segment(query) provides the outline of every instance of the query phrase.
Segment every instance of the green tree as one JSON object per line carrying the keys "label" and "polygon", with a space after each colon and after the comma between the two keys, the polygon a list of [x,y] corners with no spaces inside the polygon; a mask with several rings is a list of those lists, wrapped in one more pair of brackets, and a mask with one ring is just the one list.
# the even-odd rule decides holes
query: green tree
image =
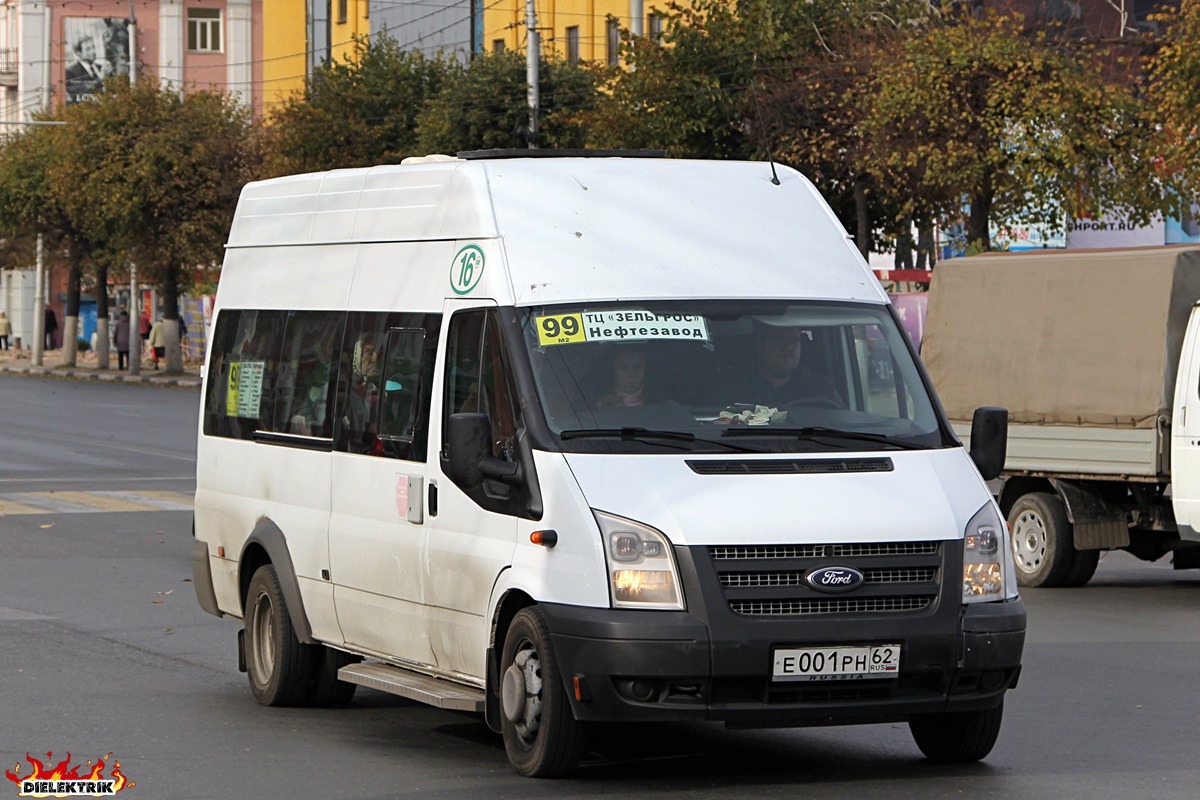
{"label": "green tree", "polygon": [[[525,56],[515,51],[478,54],[469,65],[451,64],[441,89],[420,112],[417,119],[417,149],[420,154],[443,153],[482,149],[527,147],[529,114]],[[578,113],[592,107],[597,99],[595,75],[585,68],[554,58],[542,60],[539,66],[539,87],[540,105],[538,143],[541,147],[567,149],[584,147],[586,140],[585,132],[575,120]]]}
{"label": "green tree", "polygon": [[304,91],[288,99],[269,115],[269,124],[262,128],[263,171],[266,177],[397,162],[416,152],[416,116],[441,86],[449,66],[444,60],[427,58],[419,51],[403,51],[386,33],[356,40],[354,51],[342,62],[326,62],[308,78]]}
{"label": "green tree", "polygon": [[644,37],[627,37],[623,55],[629,68],[607,68],[601,103],[583,119],[593,146],[665,149],[670,155],[698,158],[764,159],[768,150],[775,159],[801,170],[815,183],[848,228],[857,230],[858,245],[865,253],[872,237],[872,219],[886,213],[874,178],[861,164],[858,123],[864,81],[875,40],[903,34],[930,15],[928,4],[906,0],[817,0],[802,3],[791,0],[698,0],[691,8],[672,7],[661,44]]}
{"label": "green tree", "polygon": [[1164,174],[1175,175],[1182,184],[1180,190],[1183,197],[1192,200],[1200,195],[1200,0],[1183,0],[1178,9],[1165,11],[1159,18],[1165,25],[1166,34],[1159,48],[1147,61],[1148,86],[1147,93],[1162,140],[1164,155]]}
{"label": "green tree", "polygon": [[69,106],[63,116],[69,124],[62,129],[60,157],[55,159],[47,173],[51,184],[71,188],[62,201],[67,213],[88,241],[103,243],[104,253],[125,253],[143,277],[159,282],[166,330],[167,370],[176,371],[183,369],[178,334],[178,300],[195,275],[195,267],[220,259],[240,188],[257,167],[249,147],[250,125],[247,113],[227,97],[205,90],[180,95],[146,81],[136,86],[117,80],[90,101]]}
{"label": "green tree", "polygon": [[[44,245],[44,257],[52,263],[56,255],[65,254],[68,272],[67,300],[63,331],[63,365],[74,366],[76,362],[78,323],[81,292],[86,284],[95,291],[98,314],[98,366],[106,369],[108,360],[107,337],[107,300],[104,277],[95,275],[96,266],[104,262],[103,250],[82,231],[68,211],[66,204],[72,185],[56,183],[51,177],[55,165],[65,151],[63,143],[66,130],[60,126],[36,126],[27,128],[0,141],[0,233],[12,246],[13,251],[25,263],[33,262],[36,239],[41,235]],[[40,114],[36,122],[61,122],[61,115]]]}
{"label": "green tree", "polygon": [[1143,223],[1165,207],[1169,190],[1156,176],[1154,136],[1143,107],[1130,87],[1107,80],[1102,70],[1113,62],[1110,53],[1094,48],[1067,49],[1044,31],[1028,31],[1020,15],[957,14],[906,39],[898,57],[879,66],[869,88],[874,102],[860,124],[871,169],[895,186],[908,188],[900,212],[941,219],[955,215],[968,200],[967,239],[975,248],[990,249],[989,222],[998,218],[1016,218],[1056,228],[1063,212],[1075,216],[1113,209]]}

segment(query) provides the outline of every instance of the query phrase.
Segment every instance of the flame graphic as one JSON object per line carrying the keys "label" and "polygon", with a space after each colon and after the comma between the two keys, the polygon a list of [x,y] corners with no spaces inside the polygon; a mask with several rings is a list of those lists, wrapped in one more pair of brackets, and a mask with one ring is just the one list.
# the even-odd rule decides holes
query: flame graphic
{"label": "flame graphic", "polygon": [[[110,776],[106,779],[103,773],[107,760],[112,756],[111,752],[95,762],[87,761],[85,765],[81,765],[68,769],[72,759],[68,751],[65,759],[49,767],[27,753],[26,759],[34,769],[31,774],[21,775],[22,765],[18,762],[13,770],[4,772],[6,777],[19,785],[26,780],[68,781],[73,780],[114,780],[113,791],[118,792],[125,788],[132,788],[137,783],[127,782],[126,776],[120,772],[120,763],[114,761]],[[52,752],[46,752],[46,763],[53,761]],[[91,769],[83,774],[79,771],[87,768]]]}

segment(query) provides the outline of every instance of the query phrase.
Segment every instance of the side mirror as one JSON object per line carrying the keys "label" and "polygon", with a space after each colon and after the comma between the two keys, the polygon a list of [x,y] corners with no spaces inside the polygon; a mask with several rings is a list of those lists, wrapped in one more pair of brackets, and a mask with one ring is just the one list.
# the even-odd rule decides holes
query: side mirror
{"label": "side mirror", "polygon": [[491,455],[491,429],[488,417],[480,413],[457,413],[449,417],[448,432],[447,475],[457,484],[463,487],[475,487],[482,483],[484,477],[510,484],[520,483],[519,465]]}
{"label": "side mirror", "polygon": [[459,486],[476,486],[482,482],[480,465],[486,455],[490,454],[490,422],[485,414],[477,413],[457,413],[450,416],[448,422],[447,453],[448,457],[447,474]]}
{"label": "side mirror", "polygon": [[973,415],[969,454],[984,480],[992,480],[1001,474],[1006,458],[1008,409],[996,407],[981,407],[976,409]]}

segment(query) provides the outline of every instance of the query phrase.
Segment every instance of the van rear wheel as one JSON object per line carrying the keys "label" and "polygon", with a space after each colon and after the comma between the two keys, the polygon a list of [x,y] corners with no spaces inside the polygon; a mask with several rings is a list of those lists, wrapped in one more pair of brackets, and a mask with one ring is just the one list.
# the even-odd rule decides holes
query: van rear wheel
{"label": "van rear wheel", "polygon": [[1052,493],[1035,492],[1020,496],[1013,505],[1008,516],[1017,580],[1022,586],[1039,587],[1055,587],[1064,585],[1075,554],[1072,529],[1062,500]]}
{"label": "van rear wheel", "polygon": [[511,764],[518,773],[530,777],[551,777],[567,773],[577,765],[584,743],[582,726],[574,717],[561,677],[543,613],[535,605],[520,610],[511,622],[504,643],[501,662],[501,727],[506,750]]}
{"label": "van rear wheel", "polygon": [[251,690],[258,703],[269,706],[293,706],[305,704],[311,697],[313,678],[313,652],[297,639],[275,569],[270,563],[259,568],[252,577],[246,597],[245,612],[246,667]]}
{"label": "van rear wheel", "polygon": [[930,760],[942,763],[967,763],[980,760],[987,756],[994,747],[1002,724],[1003,702],[998,707],[982,710],[919,715],[912,718],[909,723],[911,733],[919,749]]}

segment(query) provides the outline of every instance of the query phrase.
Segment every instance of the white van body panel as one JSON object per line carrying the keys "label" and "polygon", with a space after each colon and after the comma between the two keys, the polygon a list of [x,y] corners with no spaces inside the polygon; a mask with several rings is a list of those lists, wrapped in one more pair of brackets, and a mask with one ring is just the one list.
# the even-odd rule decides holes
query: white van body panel
{"label": "white van body panel", "polygon": [[[610,601],[605,558],[599,529],[588,503],[566,462],[563,454],[533,451],[544,503],[544,515],[541,521],[518,520],[517,545],[512,558],[512,567],[499,576],[489,607],[492,612],[508,591],[521,591],[531,597],[555,598],[554,602],[590,607],[609,607]],[[532,532],[554,530],[558,535],[558,542],[551,548],[533,544],[530,539]]]}
{"label": "white van body panel", "polygon": [[[524,160],[460,161],[339,171],[249,184],[244,190],[229,242],[230,249],[274,245],[503,239],[503,262],[497,264],[489,252],[483,284],[471,295],[492,297],[501,305],[621,299],[645,300],[694,297],[801,298],[887,303],[886,294],[811,183],[793,169],[778,167],[781,185],[772,185],[770,168],[746,163],[635,159],[636,170],[619,169],[620,159],[559,159],[552,165]],[[713,201],[714,183],[738,198],[738,204]],[[506,289],[494,282],[507,270]],[[439,295],[450,294],[443,282]]]}
{"label": "white van body panel", "polygon": [[[960,538],[969,519],[988,499],[963,448],[930,451],[837,454],[836,458],[890,458],[895,466],[891,472],[764,475],[699,475],[684,462],[728,458],[707,456],[643,455],[636,458],[590,454],[566,454],[566,459],[591,507],[655,527],[677,545],[832,543],[862,541],[922,541]],[[832,454],[822,454],[816,460],[829,459]]]}

